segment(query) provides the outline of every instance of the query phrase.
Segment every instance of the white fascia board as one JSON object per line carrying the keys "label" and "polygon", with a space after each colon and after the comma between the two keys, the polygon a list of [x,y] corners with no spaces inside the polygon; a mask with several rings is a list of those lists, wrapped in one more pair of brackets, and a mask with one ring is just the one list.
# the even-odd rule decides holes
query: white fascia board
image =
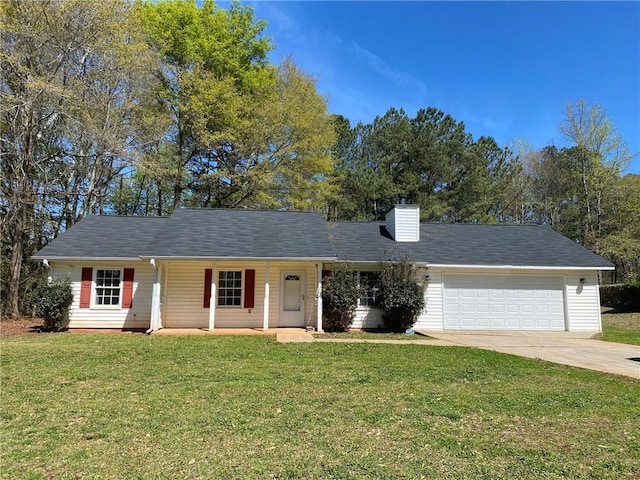
{"label": "white fascia board", "polygon": [[[446,268],[471,269],[513,269],[536,270],[575,270],[586,271],[609,270],[615,270],[615,267],[588,267],[566,266],[529,266],[507,265],[482,265],[460,264],[436,264],[424,262],[415,262],[415,265],[421,267]],[[377,265],[386,262],[384,261],[362,261],[336,260],[336,263],[342,263],[358,265]]]}
{"label": "white fascia board", "polygon": [[577,270],[586,271],[609,270],[615,270],[615,267],[593,267],[563,266],[541,266],[495,265],[475,265],[453,264],[436,264],[416,262],[416,265],[427,267],[442,268],[487,269],[513,269],[536,270]]}
{"label": "white fascia board", "polygon": [[63,261],[70,262],[68,261],[77,262],[107,261],[130,262],[138,262],[142,261],[142,257],[72,257],[32,256],[31,258],[34,260],[43,260],[47,259],[49,263],[54,262]]}
{"label": "white fascia board", "polygon": [[382,260],[376,261],[358,261],[350,260],[338,259],[333,261],[336,263],[348,264],[361,265],[378,265],[386,262]]}
{"label": "white fascia board", "polygon": [[203,257],[193,256],[186,257],[178,256],[144,256],[139,259],[148,260],[152,258],[159,260],[167,260],[190,261],[277,261],[300,262],[302,261],[307,262],[331,262],[337,259],[334,257],[258,257],[221,257],[201,256]]}

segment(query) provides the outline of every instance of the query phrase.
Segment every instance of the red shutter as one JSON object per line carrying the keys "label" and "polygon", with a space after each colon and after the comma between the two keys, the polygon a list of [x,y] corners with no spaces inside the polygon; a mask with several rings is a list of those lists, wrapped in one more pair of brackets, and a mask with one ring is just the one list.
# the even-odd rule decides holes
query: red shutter
{"label": "red shutter", "polygon": [[212,275],[212,269],[205,269],[204,287],[204,291],[203,308],[210,308],[211,291]]}
{"label": "red shutter", "polygon": [[80,304],[80,308],[90,308],[91,295],[92,283],[92,268],[88,267],[82,268],[81,279]]}
{"label": "red shutter", "polygon": [[244,308],[254,308],[255,284],[255,270],[245,270],[245,285],[244,304]]}
{"label": "red shutter", "polygon": [[132,308],[133,294],[134,269],[130,268],[125,268],[123,276],[123,293],[122,308]]}

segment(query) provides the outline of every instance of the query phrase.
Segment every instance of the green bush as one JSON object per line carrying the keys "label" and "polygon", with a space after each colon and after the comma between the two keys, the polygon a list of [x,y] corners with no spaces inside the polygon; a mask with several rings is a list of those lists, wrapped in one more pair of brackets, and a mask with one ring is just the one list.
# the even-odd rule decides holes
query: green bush
{"label": "green bush", "polygon": [[397,261],[384,263],[382,268],[380,289],[381,297],[380,307],[382,308],[382,317],[385,327],[395,332],[403,332],[413,327],[425,305],[423,286],[416,281],[414,262],[406,256]]}
{"label": "green bush", "polygon": [[617,310],[634,311],[640,312],[640,281],[632,283],[624,284],[604,285],[600,287],[600,300],[602,306],[613,308]]}
{"label": "green bush", "polygon": [[327,329],[335,331],[347,331],[350,327],[355,316],[355,311],[359,294],[359,289],[357,283],[356,272],[345,268],[339,268],[332,271],[324,280],[322,297],[323,305],[323,316],[325,320],[325,325]]}
{"label": "green bush", "polygon": [[39,290],[39,297],[36,301],[36,314],[44,319],[44,330],[58,332],[68,328],[70,307],[73,301],[73,294],[69,280],[57,280],[47,285],[43,285]]}

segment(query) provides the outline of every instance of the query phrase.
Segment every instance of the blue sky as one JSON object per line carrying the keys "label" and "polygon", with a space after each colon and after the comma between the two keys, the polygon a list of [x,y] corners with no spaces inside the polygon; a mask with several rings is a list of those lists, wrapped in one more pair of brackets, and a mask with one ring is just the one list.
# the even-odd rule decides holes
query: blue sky
{"label": "blue sky", "polygon": [[[581,99],[603,105],[633,152],[640,153],[640,2],[357,2],[255,1],[242,3],[254,6],[256,17],[268,21],[266,32],[276,46],[270,57],[277,63],[290,54],[302,69],[316,78],[318,91],[328,98],[330,112],[345,115],[354,124],[360,121],[368,123],[391,107],[402,108],[412,117],[419,108],[437,107],[465,124],[474,137],[493,136],[502,146],[523,137],[536,148],[551,144],[566,145],[557,127],[564,117],[564,104]],[[635,159],[626,171],[640,174],[640,159]]]}

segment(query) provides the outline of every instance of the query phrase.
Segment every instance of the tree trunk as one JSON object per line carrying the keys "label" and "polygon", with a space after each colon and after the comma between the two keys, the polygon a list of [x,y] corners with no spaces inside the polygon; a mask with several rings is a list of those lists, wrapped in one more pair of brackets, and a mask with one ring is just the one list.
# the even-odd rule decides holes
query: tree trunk
{"label": "tree trunk", "polygon": [[163,196],[162,183],[161,179],[156,181],[157,195],[157,214],[158,216],[162,216],[163,212]]}
{"label": "tree trunk", "polygon": [[23,229],[20,226],[15,233],[12,245],[10,268],[10,280],[7,293],[8,311],[9,316],[13,318],[20,316],[19,302],[20,296],[20,283],[22,268],[22,262],[23,248],[25,237]]}

